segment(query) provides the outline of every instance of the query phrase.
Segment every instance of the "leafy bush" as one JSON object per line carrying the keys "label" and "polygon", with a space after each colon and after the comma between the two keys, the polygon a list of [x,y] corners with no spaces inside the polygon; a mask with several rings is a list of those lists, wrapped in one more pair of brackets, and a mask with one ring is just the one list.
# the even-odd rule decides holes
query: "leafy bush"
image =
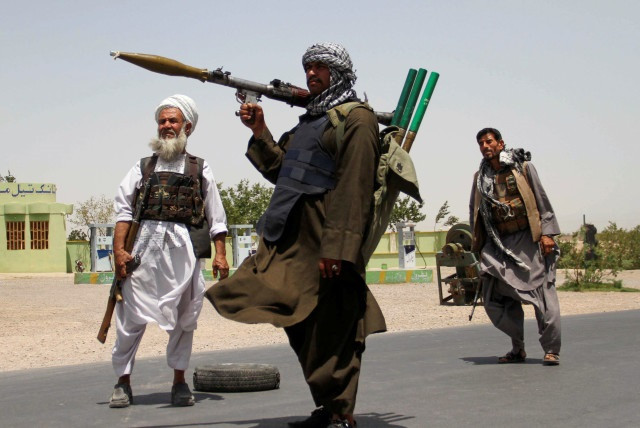
{"label": "leafy bush", "polygon": [[607,251],[603,251],[602,247],[589,245],[578,240],[584,236],[584,229],[573,235],[571,242],[561,242],[559,246],[561,251],[561,258],[558,264],[559,268],[566,269],[567,279],[562,289],[571,289],[575,291],[582,291],[591,288],[590,284],[602,284],[606,280],[612,281],[616,276],[620,269],[611,253]]}
{"label": "leafy bush", "polygon": [[610,258],[615,266],[619,266],[622,269],[640,269],[640,225],[628,231],[617,227],[616,223],[610,222],[608,226],[597,236],[600,241],[600,246],[604,253],[610,254]]}
{"label": "leafy bush", "polygon": [[640,225],[629,231],[617,227],[615,223],[610,222],[608,226],[602,232],[597,234],[596,245],[590,245],[584,242],[586,228],[582,227],[578,232],[574,233],[570,242],[560,242],[561,257],[558,263],[558,268],[567,270],[567,281],[562,289],[583,290],[591,290],[596,289],[604,284],[608,284],[610,289],[612,285],[616,288],[622,288],[622,282],[614,280],[620,270],[640,268]]}

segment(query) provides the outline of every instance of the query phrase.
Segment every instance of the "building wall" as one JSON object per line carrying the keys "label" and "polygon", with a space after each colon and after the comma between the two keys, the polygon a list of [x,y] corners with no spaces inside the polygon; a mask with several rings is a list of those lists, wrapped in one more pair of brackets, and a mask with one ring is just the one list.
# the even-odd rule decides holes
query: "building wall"
{"label": "building wall", "polygon": [[[416,267],[431,267],[436,265],[435,254],[440,251],[445,242],[447,231],[419,232],[415,232],[417,245]],[[383,236],[367,267],[369,269],[379,269],[383,268],[390,269],[398,268],[399,260],[397,246],[397,233],[386,233]],[[75,272],[75,260],[82,260],[85,267],[85,272],[89,272],[90,268],[90,250],[88,241],[69,241],[67,244],[67,273]],[[226,244],[226,255],[229,266],[232,266],[233,257],[231,237],[227,235]],[[205,259],[203,269],[211,270],[212,259]],[[212,245],[212,254],[215,254],[215,250]]]}
{"label": "building wall", "polygon": [[[447,231],[415,231],[416,247],[416,267],[432,266],[436,265],[435,254],[439,252],[445,243]],[[368,269],[381,269],[386,267],[388,269],[398,268],[399,262],[397,237],[397,233],[393,232],[388,232],[383,235],[378,245],[367,266]]]}
{"label": "building wall", "polygon": [[[56,185],[48,183],[4,183],[0,184],[0,272],[69,272],[67,264],[66,231],[65,216],[72,213],[73,205],[56,203]],[[48,222],[48,249],[31,249],[31,221],[43,221]],[[14,250],[9,250],[7,242],[7,223],[13,221],[24,222],[24,249]]]}

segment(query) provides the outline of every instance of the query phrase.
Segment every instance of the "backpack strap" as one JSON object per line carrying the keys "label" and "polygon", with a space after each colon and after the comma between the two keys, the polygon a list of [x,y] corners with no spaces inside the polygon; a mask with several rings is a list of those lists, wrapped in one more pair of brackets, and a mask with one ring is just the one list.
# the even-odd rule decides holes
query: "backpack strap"
{"label": "backpack strap", "polygon": [[351,101],[337,106],[327,111],[327,115],[331,124],[336,130],[336,142],[337,150],[339,151],[342,144],[344,136],[346,119],[350,112],[355,108],[362,107],[372,111],[374,110],[365,102]]}

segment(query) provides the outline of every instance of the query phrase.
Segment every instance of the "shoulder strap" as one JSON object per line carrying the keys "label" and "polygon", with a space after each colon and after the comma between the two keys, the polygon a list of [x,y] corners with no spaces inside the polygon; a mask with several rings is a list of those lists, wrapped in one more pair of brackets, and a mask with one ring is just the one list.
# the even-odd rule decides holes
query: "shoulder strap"
{"label": "shoulder strap", "polygon": [[522,175],[524,176],[525,180],[529,186],[531,185],[530,183],[529,176],[528,165],[527,161],[523,161],[522,165],[523,167],[523,171]]}
{"label": "shoulder strap", "polygon": [[189,175],[192,179],[194,191],[199,192],[200,196],[204,195],[203,188],[204,184],[203,175],[203,169],[204,161],[203,159],[187,153],[187,157],[185,161],[185,169],[184,174]]}
{"label": "shoulder strap", "polygon": [[362,107],[367,109],[373,111],[371,107],[366,102],[352,101],[337,106],[327,111],[327,115],[332,125],[336,130],[336,145],[339,152],[344,136],[346,119],[350,112],[355,108]]}
{"label": "shoulder strap", "polygon": [[144,183],[150,176],[154,171],[157,161],[158,156],[155,153],[153,156],[149,157],[142,158],[140,161],[140,165],[142,176],[142,182]]}
{"label": "shoulder strap", "polygon": [[191,176],[194,182],[198,179],[202,182],[203,164],[203,159],[187,153],[187,157],[185,163],[185,167],[184,174]]}
{"label": "shoulder strap", "polygon": [[[140,159],[140,167],[142,175],[142,182],[141,186],[144,187],[149,178],[154,171],[157,161],[158,156],[155,154],[149,157],[145,157]],[[134,197],[134,217],[138,214],[137,211],[141,205],[136,202],[140,196],[141,188],[135,190]]]}

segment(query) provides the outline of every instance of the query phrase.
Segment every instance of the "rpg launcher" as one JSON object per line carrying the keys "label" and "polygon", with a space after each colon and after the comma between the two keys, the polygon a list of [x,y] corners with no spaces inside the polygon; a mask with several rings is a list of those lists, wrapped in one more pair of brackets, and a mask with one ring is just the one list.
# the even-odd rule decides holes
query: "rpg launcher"
{"label": "rpg launcher", "polygon": [[[236,88],[236,99],[242,103],[256,103],[261,100],[262,96],[287,103],[292,106],[305,107],[311,99],[310,93],[304,89],[277,79],[272,80],[269,84],[263,84],[235,77],[228,71],[224,71],[220,68],[211,71],[190,66],[169,58],[156,55],[112,51],[110,55],[151,71],[172,76],[179,76],[197,79],[203,82],[208,82],[230,87]],[[376,112],[378,122],[384,125],[389,125],[393,114]]]}

